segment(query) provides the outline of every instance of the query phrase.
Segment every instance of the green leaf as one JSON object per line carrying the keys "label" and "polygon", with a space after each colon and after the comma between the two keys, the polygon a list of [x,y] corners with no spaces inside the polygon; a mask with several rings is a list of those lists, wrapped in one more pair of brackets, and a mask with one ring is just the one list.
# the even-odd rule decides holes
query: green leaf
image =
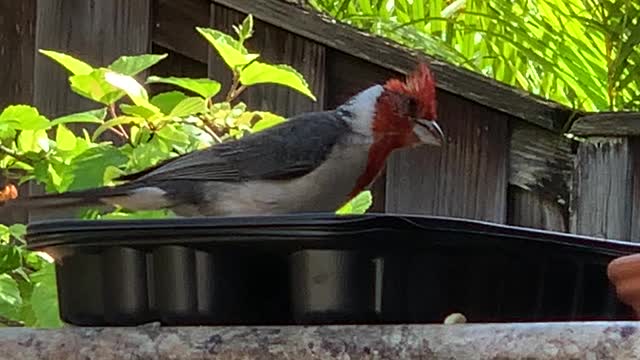
{"label": "green leaf", "polygon": [[121,211],[117,211],[107,214],[99,216],[99,219],[104,220],[132,219],[162,219],[174,216],[170,210],[147,210],[145,211],[127,212]]}
{"label": "green leaf", "polygon": [[370,190],[365,191],[361,192],[350,201],[341,208],[335,212],[339,215],[354,214],[364,214],[368,210],[372,203],[372,196]]}
{"label": "green leaf", "polygon": [[110,145],[103,145],[88,149],[73,159],[71,163],[71,171],[74,176],[72,183],[69,186],[68,190],[77,190],[98,187],[104,185],[104,174],[107,167],[112,166],[118,167],[126,164],[129,158],[116,148]]}
{"label": "green leaf", "polygon": [[162,83],[174,85],[196,93],[206,99],[213,97],[218,93],[221,87],[220,83],[207,78],[195,78],[173,77],[166,77],[150,76],[147,81],[148,84],[153,83]]}
{"label": "green leaf", "polygon": [[17,321],[19,317],[20,308],[22,304],[20,293],[17,282],[12,277],[7,274],[0,274],[0,316]]}
{"label": "green leaf", "polygon": [[136,117],[140,117],[145,119],[149,119],[156,115],[160,115],[160,111],[154,111],[158,108],[150,108],[146,106],[135,105],[121,104],[120,107],[121,110],[124,114]]}
{"label": "green leaf", "polygon": [[107,110],[106,108],[101,108],[103,109],[92,110],[84,112],[67,115],[57,118],[51,121],[51,127],[61,124],[74,123],[94,123],[101,124],[106,116]]}
{"label": "green leaf", "polygon": [[182,132],[178,129],[176,125],[172,124],[168,124],[158,131],[157,130],[157,135],[159,136],[175,147],[179,147],[183,152],[187,146],[190,145],[190,140],[186,132]]}
{"label": "green leaf", "polygon": [[252,130],[254,132],[260,131],[278,124],[285,121],[284,117],[279,116],[269,112],[253,112],[258,115],[262,118],[253,125]]}
{"label": "green leaf", "polygon": [[222,32],[210,28],[196,27],[197,31],[211,44],[229,67],[234,70],[239,67],[245,66],[252,61],[258,58],[259,54],[248,53],[247,49],[238,41],[234,39],[230,36]]}
{"label": "green leaf", "polygon": [[9,226],[8,230],[12,237],[20,242],[25,243],[24,237],[26,234],[26,225],[17,223],[10,226]]}
{"label": "green leaf", "polygon": [[183,100],[175,106],[175,107],[170,113],[171,116],[181,117],[185,117],[191,115],[203,113],[207,110],[205,100],[201,98],[197,97],[190,97]]}
{"label": "green leaf", "polygon": [[187,98],[185,94],[179,91],[170,91],[155,95],[150,99],[150,103],[159,108],[163,114],[169,114],[178,103]]}
{"label": "green leaf", "polygon": [[148,101],[148,94],[144,87],[140,84],[131,76],[123,75],[113,72],[106,72],[104,76],[106,81],[113,86],[122,90],[129,96],[136,105],[150,105]]}
{"label": "green leaf", "polygon": [[309,88],[307,83],[302,75],[293,68],[287,65],[271,65],[255,61],[241,71],[240,82],[246,86],[262,83],[273,83],[287,86],[309,97],[315,101],[316,99]]}
{"label": "green leaf", "polygon": [[110,128],[120,125],[129,124],[140,124],[144,123],[144,119],[140,117],[132,116],[120,116],[113,119],[107,121],[96,129],[92,137],[92,140],[95,141],[102,133]]}
{"label": "green leaf", "polygon": [[69,55],[62,53],[50,50],[39,50],[39,52],[49,57],[57,62],[64,67],[74,75],[83,75],[91,73],[95,69],[88,64]]}
{"label": "green leaf", "polygon": [[104,77],[108,70],[104,69],[97,69],[88,74],[75,75],[69,78],[72,90],[78,94],[87,98],[101,103],[106,105],[110,105],[114,103],[126,94],[126,93],[108,83]]}
{"label": "green leaf", "polygon": [[50,126],[49,120],[45,117],[39,114],[38,110],[32,106],[24,105],[12,105],[4,109],[0,115],[0,124],[5,124],[12,129],[21,130],[35,130],[44,129]]}
{"label": "green leaf", "polygon": [[40,270],[32,274],[31,278],[34,283],[30,301],[33,312],[36,318],[36,323],[32,326],[42,328],[57,328],[62,326],[63,324],[59,316],[59,309],[55,271],[55,267],[54,263],[48,263]]}
{"label": "green leaf", "polygon": [[48,151],[49,149],[49,139],[47,134],[45,130],[23,130],[19,135],[17,141],[17,145],[19,150],[24,153],[29,152],[40,152],[41,150]]}
{"label": "green leaf", "polygon": [[242,43],[248,39],[253,35],[253,17],[250,13],[243,21],[240,26],[233,25],[233,28],[239,38],[239,42]]}
{"label": "green leaf", "polygon": [[76,145],[76,137],[74,133],[68,129],[65,125],[62,124],[57,127],[56,136],[56,145],[59,150],[69,151],[74,149]]}
{"label": "green leaf", "polygon": [[121,74],[130,76],[134,76],[143,71],[151,67],[165,58],[169,55],[165,53],[166,54],[147,54],[132,56],[121,56],[108,67],[109,69]]}
{"label": "green leaf", "polygon": [[21,267],[22,265],[22,254],[19,247],[15,245],[3,244],[0,247],[0,274],[4,274],[12,271]]}
{"label": "green leaf", "polygon": [[9,242],[11,235],[10,231],[8,226],[1,224],[0,225],[0,241],[5,242]]}

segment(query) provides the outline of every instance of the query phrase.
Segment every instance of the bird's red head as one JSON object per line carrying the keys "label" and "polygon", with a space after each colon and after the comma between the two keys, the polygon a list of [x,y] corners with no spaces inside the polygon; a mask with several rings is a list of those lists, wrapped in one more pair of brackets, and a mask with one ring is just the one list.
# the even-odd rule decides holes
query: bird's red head
{"label": "bird's red head", "polygon": [[422,144],[428,144],[440,146],[444,140],[444,134],[436,121],[437,115],[435,81],[427,65],[421,62],[414,72],[410,73],[404,82],[397,79],[390,79],[384,85],[384,90],[377,101],[373,129],[374,136],[386,138],[386,142],[392,142],[395,147],[415,146]]}

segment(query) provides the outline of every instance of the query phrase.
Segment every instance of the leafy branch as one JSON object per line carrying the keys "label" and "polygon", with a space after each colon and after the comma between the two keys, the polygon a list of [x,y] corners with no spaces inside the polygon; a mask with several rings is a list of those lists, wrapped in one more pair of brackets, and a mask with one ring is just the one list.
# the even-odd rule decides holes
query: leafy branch
{"label": "leafy branch", "polygon": [[[50,50],[40,50],[41,54],[61,65],[69,74],[69,85],[73,92],[94,102],[97,109],[50,119],[40,114],[37,108],[24,104],[10,106],[0,111],[0,170],[16,183],[31,181],[44,185],[46,192],[61,192],[113,184],[118,176],[145,169],[167,159],[268,128],[286,120],[281,116],[265,111],[251,110],[238,98],[244,91],[254,85],[269,83],[282,85],[316,100],[302,75],[288,65],[261,63],[259,54],[250,54],[243,44],[253,34],[253,20],[249,15],[240,25],[234,26],[237,38],[210,28],[196,28],[228,65],[233,75],[233,81],[223,100],[218,102],[212,99],[222,90],[219,82],[207,78],[167,77],[149,76],[142,84],[133,77],[166,58],[167,54],[147,54],[121,57],[105,67],[96,67],[70,55]],[[60,326],[56,293],[55,268],[53,260],[45,254],[28,251],[24,246],[25,225],[15,224],[11,226],[0,225],[0,326]],[[87,208],[77,215],[84,219],[160,218],[174,216],[169,210],[133,212],[121,209],[105,214]],[[370,193],[364,192],[350,203],[337,210],[337,214],[364,213],[371,204]],[[169,84],[175,89],[151,95],[145,86],[152,84]],[[107,130],[128,141],[116,145],[102,136]],[[68,128],[69,124],[93,124],[92,131],[85,127],[78,135]],[[2,199],[9,202],[15,194],[11,193]],[[4,189],[15,189],[11,183]]]}

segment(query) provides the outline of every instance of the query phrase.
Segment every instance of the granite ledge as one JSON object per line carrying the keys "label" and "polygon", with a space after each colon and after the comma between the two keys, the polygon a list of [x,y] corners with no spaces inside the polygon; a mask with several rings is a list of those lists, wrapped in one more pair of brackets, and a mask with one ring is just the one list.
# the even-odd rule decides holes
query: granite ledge
{"label": "granite ledge", "polygon": [[5,328],[0,330],[0,359],[245,359],[487,359],[640,359],[640,322],[565,322],[558,323],[463,324],[451,325],[386,325],[364,326],[198,327],[162,327],[152,324],[139,327],[118,327],[96,328],[67,327],[60,329]]}

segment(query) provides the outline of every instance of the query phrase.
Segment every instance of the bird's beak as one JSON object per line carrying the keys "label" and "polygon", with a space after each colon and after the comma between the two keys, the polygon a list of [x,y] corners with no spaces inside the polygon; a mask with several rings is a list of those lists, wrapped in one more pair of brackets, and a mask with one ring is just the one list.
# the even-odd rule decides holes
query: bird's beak
{"label": "bird's beak", "polygon": [[445,138],[444,134],[442,130],[435,120],[418,119],[413,129],[414,133],[420,141],[421,143],[426,144],[441,146],[444,142]]}

